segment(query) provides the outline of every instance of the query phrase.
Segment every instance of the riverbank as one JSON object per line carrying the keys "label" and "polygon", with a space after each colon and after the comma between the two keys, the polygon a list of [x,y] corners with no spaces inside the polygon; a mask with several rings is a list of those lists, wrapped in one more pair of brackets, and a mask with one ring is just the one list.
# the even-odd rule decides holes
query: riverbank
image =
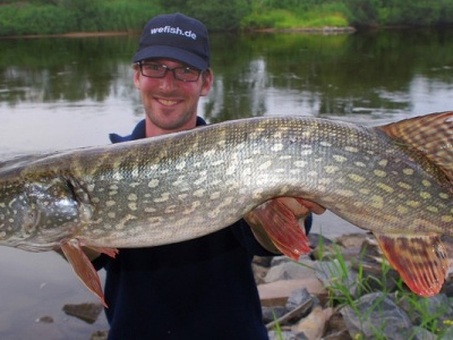
{"label": "riverbank", "polygon": [[63,34],[76,31],[93,32],[126,31],[140,30],[149,18],[158,14],[178,11],[203,21],[211,32],[222,32],[245,31],[260,29],[297,30],[301,27],[305,28],[342,27],[379,27],[400,25],[418,27],[446,25],[453,23],[453,0],[446,0],[434,7],[428,0],[417,0],[402,3],[397,0],[391,0],[384,2],[367,2],[366,6],[361,6],[356,1],[346,0],[340,1],[322,0],[298,2],[288,1],[262,3],[258,0],[234,0],[223,6],[219,6],[218,2],[209,0],[195,6],[192,2],[180,2],[176,5],[159,0],[153,0],[145,2],[138,0],[112,0],[107,2],[98,0],[88,1],[84,0],[49,2],[36,0],[20,1],[4,0],[0,6],[0,36],[18,36]]}
{"label": "riverbank", "polygon": [[[0,39],[26,39],[49,38],[79,38],[100,37],[121,36],[125,36],[129,35],[133,36],[137,36],[142,32],[139,30],[129,30],[125,31],[117,31],[95,32],[72,32],[56,34],[39,34],[2,36],[0,36]],[[313,34],[331,35],[338,34],[350,34],[356,32],[355,27],[336,27],[326,26],[324,27],[299,27],[280,29],[272,28],[268,28],[248,30],[246,33],[290,33]]]}
{"label": "riverbank", "polygon": [[[398,273],[383,260],[382,254],[373,235],[368,233],[350,234],[333,239],[329,239],[313,233],[310,238],[313,249],[309,256],[303,256],[297,264],[285,258],[273,258],[270,264],[265,261],[256,261],[255,266],[265,322],[269,331],[270,339],[340,339],[344,340],[361,339],[392,339],[396,340],[415,339],[433,340],[438,339],[451,339],[453,335],[453,305],[451,301],[453,294],[453,276],[448,275],[440,293],[428,298],[421,297],[409,291],[402,282]],[[449,265],[453,260],[453,238],[443,238],[449,256]]]}
{"label": "riverbank", "polygon": [[50,38],[78,38],[101,37],[121,36],[134,35],[139,35],[141,31],[110,31],[108,32],[74,32],[55,34],[38,34],[22,35],[0,36],[0,39],[29,39]]}

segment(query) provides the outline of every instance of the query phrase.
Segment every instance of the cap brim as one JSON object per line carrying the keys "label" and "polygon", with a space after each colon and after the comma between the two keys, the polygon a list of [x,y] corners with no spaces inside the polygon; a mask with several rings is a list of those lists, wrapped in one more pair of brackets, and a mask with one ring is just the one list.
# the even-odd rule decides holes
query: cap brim
{"label": "cap brim", "polygon": [[181,49],[175,47],[160,45],[153,45],[139,51],[135,54],[132,60],[134,63],[138,62],[142,60],[154,58],[167,58],[179,61],[183,63],[201,70],[206,70],[209,66],[205,60],[197,55]]}

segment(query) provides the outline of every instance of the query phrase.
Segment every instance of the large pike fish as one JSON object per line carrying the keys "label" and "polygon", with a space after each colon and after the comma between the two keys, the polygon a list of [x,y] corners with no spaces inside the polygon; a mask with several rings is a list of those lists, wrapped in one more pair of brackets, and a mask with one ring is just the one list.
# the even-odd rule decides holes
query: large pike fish
{"label": "large pike fish", "polygon": [[[290,256],[308,251],[307,239],[304,234],[292,239],[287,237],[297,229],[282,225],[282,221],[294,219],[284,200],[292,197],[324,207],[357,226],[373,232],[387,258],[414,292],[426,296],[434,295],[441,289],[448,268],[446,251],[440,239],[441,234],[453,236],[452,170],[453,166],[453,112],[444,112],[406,120],[383,126],[370,128],[349,123],[306,117],[264,117],[225,122],[175,134],[100,147],[93,147],[44,155],[26,156],[0,163],[0,244],[32,251],[44,251],[61,248],[89,288],[102,298],[102,291],[95,271],[80,269],[91,265],[80,250],[81,244],[115,256],[116,248],[145,247],[178,242],[202,236],[225,227],[245,216],[252,225],[263,227],[277,246]],[[265,208],[269,203],[280,200],[283,204],[272,204],[272,209]]]}

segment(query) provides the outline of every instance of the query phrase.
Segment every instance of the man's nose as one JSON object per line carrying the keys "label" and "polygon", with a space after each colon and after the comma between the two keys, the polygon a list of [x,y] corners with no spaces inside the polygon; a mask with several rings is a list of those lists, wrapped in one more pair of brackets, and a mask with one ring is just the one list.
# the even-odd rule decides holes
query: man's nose
{"label": "man's nose", "polygon": [[176,81],[174,77],[174,75],[172,71],[168,70],[163,78],[161,78],[160,87],[163,89],[170,89],[174,88],[174,82]]}

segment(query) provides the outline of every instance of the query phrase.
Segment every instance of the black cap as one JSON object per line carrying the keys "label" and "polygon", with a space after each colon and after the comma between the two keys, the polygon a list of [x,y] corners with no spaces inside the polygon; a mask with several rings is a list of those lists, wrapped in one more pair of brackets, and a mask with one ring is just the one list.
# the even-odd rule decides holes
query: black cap
{"label": "black cap", "polygon": [[132,60],[134,63],[145,59],[156,58],[167,58],[176,60],[201,70],[204,70],[210,67],[210,49],[208,33],[204,24],[197,20],[179,13],[162,15],[152,18],[145,26],[139,41],[139,47]]}

